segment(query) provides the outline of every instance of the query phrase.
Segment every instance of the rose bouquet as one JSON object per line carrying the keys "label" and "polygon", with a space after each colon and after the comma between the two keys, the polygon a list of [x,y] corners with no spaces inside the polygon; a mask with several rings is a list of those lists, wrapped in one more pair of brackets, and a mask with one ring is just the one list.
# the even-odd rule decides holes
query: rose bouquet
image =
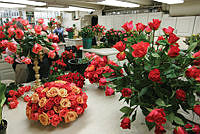
{"label": "rose bouquet", "polygon": [[85,26],[87,27],[83,27],[81,30],[81,32],[79,32],[79,36],[81,36],[83,38],[93,38],[94,37],[94,33],[92,27],[90,26]]}
{"label": "rose bouquet", "polygon": [[55,29],[56,24],[58,24],[58,21],[57,23],[55,18],[50,18],[48,24],[48,26],[51,30],[52,33],[54,28]]}
{"label": "rose bouquet", "polygon": [[74,28],[72,27],[68,28],[66,28],[66,31],[69,32],[74,32]]}
{"label": "rose bouquet", "polygon": [[50,68],[50,75],[54,75],[59,74],[57,75],[64,73],[66,66],[67,66],[62,59],[58,59],[58,60],[53,62]]}
{"label": "rose bouquet", "polygon": [[42,125],[46,126],[51,124],[51,125],[56,127],[59,123],[63,121],[66,123],[72,122],[72,121],[76,120],[77,117],[84,113],[84,112],[87,107],[87,101],[88,97],[85,92],[83,94],[82,89],[76,86],[72,83],[69,83],[65,81],[57,81],[53,82],[45,83],[44,86],[37,88],[35,93],[31,96],[31,100],[28,103],[26,109],[26,114],[29,120],[39,121]]}
{"label": "rose bouquet", "polygon": [[[153,22],[149,22],[147,27],[141,23],[136,24],[136,30],[130,22],[123,25],[124,30],[134,35],[127,38],[127,40],[123,40],[115,44],[114,46],[119,52],[116,57],[120,60],[127,60],[124,65],[116,68],[112,68],[115,72],[119,72],[120,68],[125,70],[124,76],[120,76],[113,78],[109,78],[110,86],[117,92],[121,94],[120,100],[124,100],[129,105],[119,109],[123,114],[121,124],[122,129],[130,129],[130,123],[136,120],[137,110],[140,108],[145,117],[146,124],[150,130],[155,127],[155,134],[162,134],[166,132],[164,126],[167,121],[173,124],[174,134],[199,133],[200,131],[200,124],[194,120],[191,120],[185,116],[191,112],[193,112],[196,117],[200,116],[200,103],[195,95],[199,90],[200,71],[199,67],[200,51],[193,54],[192,52],[195,48],[195,44],[190,45],[187,50],[180,50],[178,42],[179,38],[173,33],[174,29],[172,27],[164,28],[163,31],[165,35],[159,37],[157,41],[154,41],[154,35],[161,23],[161,21],[157,19],[153,19]],[[113,91],[110,88],[109,91]]]}
{"label": "rose bouquet", "polygon": [[95,34],[96,35],[102,34],[100,35],[105,34],[104,31],[106,30],[105,26],[103,26],[98,24],[92,27],[93,29],[93,31]]}

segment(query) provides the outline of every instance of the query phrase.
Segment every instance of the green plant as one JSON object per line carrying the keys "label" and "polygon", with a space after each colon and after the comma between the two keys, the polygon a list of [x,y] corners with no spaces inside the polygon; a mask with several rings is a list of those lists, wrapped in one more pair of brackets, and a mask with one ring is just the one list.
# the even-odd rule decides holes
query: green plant
{"label": "green plant", "polygon": [[3,106],[6,100],[5,93],[6,89],[6,85],[0,82],[0,123],[2,120],[2,114]]}
{"label": "green plant", "polygon": [[198,34],[194,35],[193,35],[189,37],[188,36],[184,42],[189,46],[191,45],[196,46],[194,50],[194,52],[198,52],[200,49],[200,35]]}
{"label": "green plant", "polygon": [[93,38],[94,37],[94,33],[92,27],[90,26],[85,26],[87,27],[83,27],[81,30],[81,32],[79,32],[79,35],[83,38]]}

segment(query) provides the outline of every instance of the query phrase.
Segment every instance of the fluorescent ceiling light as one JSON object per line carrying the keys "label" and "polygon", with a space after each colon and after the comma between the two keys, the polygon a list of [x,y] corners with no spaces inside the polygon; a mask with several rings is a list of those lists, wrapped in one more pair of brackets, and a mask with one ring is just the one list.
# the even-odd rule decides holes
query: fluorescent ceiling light
{"label": "fluorescent ceiling light", "polygon": [[132,8],[135,7],[139,7],[140,5],[128,2],[124,2],[116,0],[107,0],[100,2],[96,2],[99,4],[111,6],[124,7],[128,7]]}
{"label": "fluorescent ceiling light", "polygon": [[169,4],[177,4],[184,3],[184,0],[153,0],[155,1],[164,3]]}
{"label": "fluorescent ceiling light", "polygon": [[67,8],[61,8],[55,7],[41,8],[35,8],[35,10],[49,11],[83,11],[90,12],[95,10],[92,9],[82,8],[70,6]]}
{"label": "fluorescent ceiling light", "polygon": [[44,6],[47,4],[43,2],[30,1],[28,0],[0,0],[2,2],[6,2],[18,4],[21,4],[35,6]]}
{"label": "fluorescent ceiling light", "polygon": [[1,3],[0,2],[0,7],[9,8],[25,8],[27,6],[25,5],[15,4]]}

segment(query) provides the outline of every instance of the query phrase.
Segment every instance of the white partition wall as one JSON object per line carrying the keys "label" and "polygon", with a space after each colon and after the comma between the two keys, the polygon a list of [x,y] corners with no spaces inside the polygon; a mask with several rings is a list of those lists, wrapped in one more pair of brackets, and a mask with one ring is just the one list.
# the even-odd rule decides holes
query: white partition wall
{"label": "white partition wall", "polygon": [[[149,13],[148,22],[152,22],[154,20],[152,19],[157,19],[162,20],[163,14],[162,12],[157,12],[159,13]],[[160,27],[159,30],[156,31],[155,36],[157,36],[161,35],[162,30]],[[162,22],[161,21],[161,23],[162,23]]]}
{"label": "white partition wall", "polygon": [[196,16],[194,27],[193,35],[194,34],[200,33],[200,16]]}
{"label": "white partition wall", "polygon": [[191,36],[189,35],[193,34],[193,30],[194,26],[195,16],[192,16],[188,17],[177,17],[177,25],[176,23],[177,35],[180,36]]}
{"label": "white partition wall", "polygon": [[105,25],[107,29],[109,29],[113,28],[113,16],[105,16]]}
{"label": "white partition wall", "polygon": [[105,26],[105,21],[104,16],[98,16],[98,24],[101,25]]}
{"label": "white partition wall", "polygon": [[129,15],[125,15],[125,22],[129,21],[127,22],[132,21],[133,21],[134,26],[135,25],[137,20],[137,15],[135,14],[127,14]]}
{"label": "white partition wall", "polygon": [[125,19],[125,15],[117,15],[113,16],[113,28],[115,29],[122,30],[122,27],[121,26],[126,22]]}
{"label": "white partition wall", "polygon": [[148,21],[149,13],[143,13],[141,14],[137,14],[136,24],[137,23],[142,23],[146,25],[147,25]]}
{"label": "white partition wall", "polygon": [[161,28],[160,26],[161,32],[160,30],[160,35],[164,35],[163,31],[161,30],[164,28],[168,28],[168,26],[170,26],[175,29],[174,34],[175,33],[177,33],[177,30],[174,28],[176,28],[177,17],[170,17],[169,14],[164,14],[161,21],[162,21],[161,24]]}

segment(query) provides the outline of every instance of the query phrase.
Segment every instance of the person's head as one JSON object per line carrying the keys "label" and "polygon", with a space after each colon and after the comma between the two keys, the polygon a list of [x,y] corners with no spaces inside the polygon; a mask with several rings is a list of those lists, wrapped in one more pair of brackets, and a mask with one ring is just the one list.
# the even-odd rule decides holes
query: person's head
{"label": "person's head", "polygon": [[59,22],[57,25],[57,28],[61,28],[61,24]]}

